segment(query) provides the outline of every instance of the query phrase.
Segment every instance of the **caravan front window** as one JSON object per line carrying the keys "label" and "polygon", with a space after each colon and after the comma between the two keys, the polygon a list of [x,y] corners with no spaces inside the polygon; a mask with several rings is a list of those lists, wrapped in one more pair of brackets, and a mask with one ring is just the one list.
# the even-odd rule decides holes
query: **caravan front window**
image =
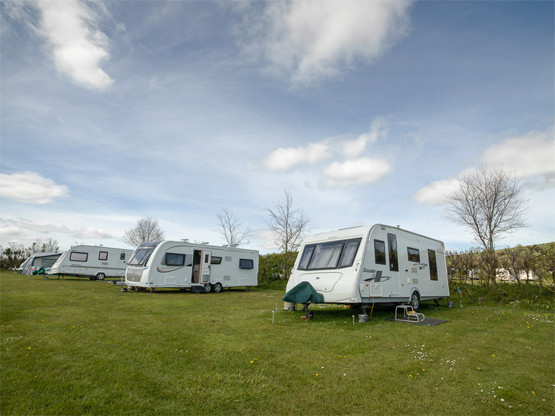
{"label": "caravan front window", "polygon": [[298,266],[298,270],[307,270],[330,269],[349,267],[352,266],[361,241],[361,237],[356,239],[335,241],[308,245],[305,247]]}
{"label": "caravan front window", "polygon": [[139,266],[144,266],[148,260],[154,249],[152,248],[138,248],[133,254],[133,255],[128,264],[132,266],[141,265]]}

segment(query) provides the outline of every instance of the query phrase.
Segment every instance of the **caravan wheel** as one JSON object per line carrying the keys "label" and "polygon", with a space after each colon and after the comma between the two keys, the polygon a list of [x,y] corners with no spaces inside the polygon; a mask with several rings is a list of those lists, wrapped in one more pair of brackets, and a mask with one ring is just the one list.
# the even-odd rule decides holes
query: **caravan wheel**
{"label": "caravan wheel", "polygon": [[412,295],[411,294],[410,304],[416,312],[417,311],[418,311],[420,303],[420,300],[418,292],[414,291]]}
{"label": "caravan wheel", "polygon": [[105,275],[104,273],[97,273],[96,278],[96,280],[104,280],[106,276]]}
{"label": "caravan wheel", "polygon": [[217,283],[213,285],[212,289],[214,292],[215,293],[220,293],[222,291],[222,287],[221,283]]}
{"label": "caravan wheel", "polygon": [[210,284],[206,284],[205,286],[204,284],[204,289],[205,293],[210,293],[212,288]]}

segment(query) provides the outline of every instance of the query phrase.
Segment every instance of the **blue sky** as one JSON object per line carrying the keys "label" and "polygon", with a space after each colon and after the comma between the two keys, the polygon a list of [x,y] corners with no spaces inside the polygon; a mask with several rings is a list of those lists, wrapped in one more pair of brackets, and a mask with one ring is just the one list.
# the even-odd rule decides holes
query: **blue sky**
{"label": "blue sky", "polygon": [[530,204],[528,226],[500,241],[502,246],[555,241],[554,38],[554,3],[550,1],[279,1],[138,1],[100,2],[8,0],[0,4],[1,65],[0,246],[12,241],[28,244],[37,239],[55,238],[65,250],[75,243],[125,246],[120,237],[142,217],[157,218],[167,238],[224,244],[216,218],[226,207],[251,231],[247,245],[264,253],[276,250],[265,212],[282,200],[286,189],[310,220],[310,233],[357,225],[377,223],[396,225],[443,240],[448,248],[461,250],[477,245],[465,229],[447,220],[445,194],[455,185],[457,176],[481,165],[506,168],[525,181]]}

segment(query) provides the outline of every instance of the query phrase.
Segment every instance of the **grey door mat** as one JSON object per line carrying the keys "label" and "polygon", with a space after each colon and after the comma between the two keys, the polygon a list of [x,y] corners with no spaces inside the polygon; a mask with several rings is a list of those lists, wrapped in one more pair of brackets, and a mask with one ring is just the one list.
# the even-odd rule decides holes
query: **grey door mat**
{"label": "grey door mat", "polygon": [[433,318],[427,318],[423,321],[419,322],[413,321],[409,322],[405,321],[396,321],[394,317],[391,318],[386,320],[396,322],[410,323],[415,325],[426,326],[433,326],[448,322],[448,320],[445,320]]}

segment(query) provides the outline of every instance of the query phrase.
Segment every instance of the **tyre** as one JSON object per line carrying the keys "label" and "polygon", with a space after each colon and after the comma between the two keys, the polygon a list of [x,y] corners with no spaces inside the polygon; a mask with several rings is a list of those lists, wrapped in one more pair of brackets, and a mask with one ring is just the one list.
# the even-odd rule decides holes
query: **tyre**
{"label": "tyre", "polygon": [[222,291],[222,287],[221,283],[216,283],[212,286],[212,290],[215,292],[213,293],[220,293]]}
{"label": "tyre", "polygon": [[96,276],[96,280],[104,280],[106,276],[104,273],[97,273]]}
{"label": "tyre", "polygon": [[210,293],[212,288],[210,284],[206,284],[205,286],[204,284],[204,292],[206,293]]}
{"label": "tyre", "polygon": [[418,311],[420,304],[420,298],[418,292],[415,291],[411,296],[410,300],[410,304],[416,312],[417,311]]}

